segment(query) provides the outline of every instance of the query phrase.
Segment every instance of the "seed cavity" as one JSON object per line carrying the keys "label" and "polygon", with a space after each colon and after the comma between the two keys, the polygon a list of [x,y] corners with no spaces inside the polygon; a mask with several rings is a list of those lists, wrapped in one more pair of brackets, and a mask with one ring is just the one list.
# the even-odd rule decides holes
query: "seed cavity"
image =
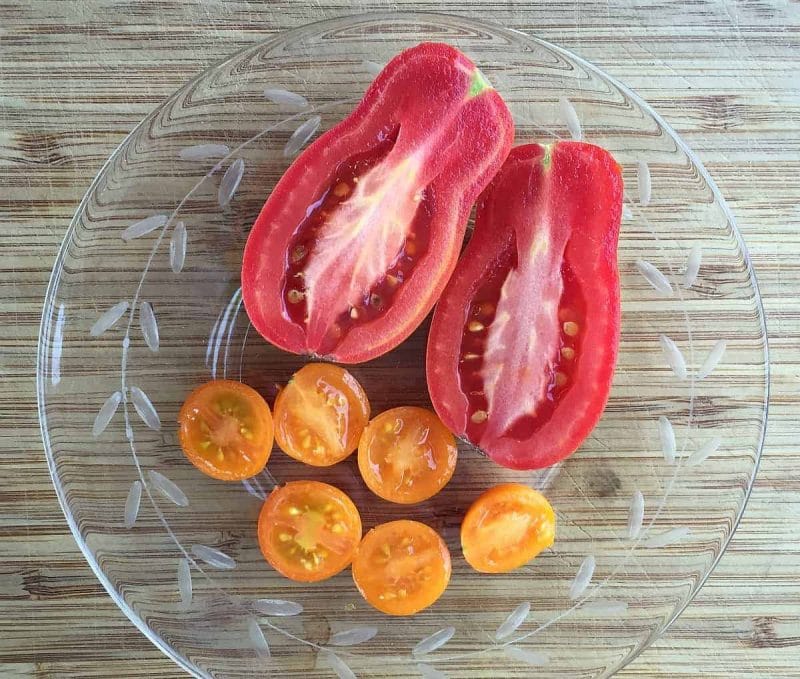
{"label": "seed cavity", "polygon": [[568,321],[563,324],[563,329],[565,334],[569,336],[575,336],[579,333],[579,328],[578,324],[572,321]]}

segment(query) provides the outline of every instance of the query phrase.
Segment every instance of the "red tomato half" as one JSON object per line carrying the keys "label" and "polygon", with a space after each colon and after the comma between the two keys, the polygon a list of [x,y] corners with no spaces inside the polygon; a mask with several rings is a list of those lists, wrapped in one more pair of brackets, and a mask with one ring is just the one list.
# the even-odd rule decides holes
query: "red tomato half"
{"label": "red tomato half", "polygon": [[456,263],[471,205],[507,156],[515,133],[512,118],[502,99],[465,55],[446,44],[424,43],[400,53],[378,75],[353,113],[310,145],[292,164],[269,196],[249,236],[243,257],[242,286],[244,303],[253,325],[268,341],[289,352],[329,357],[343,363],[363,362],[393,349],[417,327],[439,296]]}
{"label": "red tomato half", "polygon": [[582,142],[559,142],[550,146],[528,145],[513,149],[505,164],[479,200],[474,234],[435,311],[427,348],[427,378],[432,401],[441,420],[455,433],[468,438],[501,465],[518,469],[542,468],[573,453],[597,423],[607,400],[615,365],[620,331],[620,295],[616,256],[623,186],[619,166],[606,150]]}

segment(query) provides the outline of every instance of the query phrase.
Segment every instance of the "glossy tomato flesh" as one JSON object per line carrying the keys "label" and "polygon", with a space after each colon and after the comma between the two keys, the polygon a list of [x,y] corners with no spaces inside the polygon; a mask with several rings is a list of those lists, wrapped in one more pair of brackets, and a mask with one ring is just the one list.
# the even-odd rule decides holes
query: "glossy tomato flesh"
{"label": "glossy tomato flesh", "polygon": [[316,582],[332,577],[349,565],[362,536],[362,526],[359,513],[352,501],[345,493],[331,485],[315,481],[294,481],[275,489],[266,500],[259,515],[258,526],[259,545],[266,560],[285,577],[302,582]]}
{"label": "glossy tomato flesh", "polygon": [[443,422],[453,431],[469,439],[500,464],[523,470],[547,466],[574,452],[599,420],[610,391],[619,340],[620,317],[619,286],[616,252],[621,211],[622,181],[619,167],[607,151],[581,142],[558,142],[548,147],[529,145],[515,148],[479,201],[474,234],[434,313],[428,344],[427,373],[432,402]]}
{"label": "glossy tomato flesh", "polygon": [[486,491],[471,505],[464,518],[461,528],[462,549],[466,560],[477,572],[498,573],[511,571],[525,564],[554,542],[556,521],[554,512],[548,501],[538,492],[524,485],[511,483],[496,486]]}
{"label": "glossy tomato flesh", "polygon": [[362,387],[349,372],[338,366],[322,363],[312,363],[301,368],[277,396],[274,408],[275,437],[280,449],[299,461],[315,466],[330,466],[344,459],[355,450],[369,419],[370,411],[369,401]]}
{"label": "glossy tomato flesh", "polygon": [[273,443],[273,422],[269,407],[260,394],[250,387],[235,381],[223,380],[213,380],[197,388],[188,396],[179,413],[179,440],[184,453],[191,463],[207,475],[217,479],[229,481],[246,479],[262,471],[270,455]]}
{"label": "glossy tomato flesh", "polygon": [[457,457],[457,447],[452,434],[432,411],[421,408],[405,406],[385,411],[374,418],[366,428],[359,444],[358,463],[362,477],[370,490],[383,499],[402,504],[411,504],[423,501],[438,493],[449,481],[455,469]]}
{"label": "glossy tomato flesh", "polygon": [[363,362],[395,347],[417,327],[437,299],[455,265],[472,203],[508,154],[513,136],[513,122],[505,104],[467,57],[447,44],[425,43],[400,53],[377,77],[353,113],[309,146],[293,163],[271,193],[253,227],[244,252],[242,271],[243,300],[253,325],[269,342],[294,353],[326,356],[345,363]]}
{"label": "glossy tomato flesh", "polygon": [[353,561],[352,570],[354,582],[365,600],[378,610],[390,615],[411,615],[433,604],[445,591],[451,575],[451,559],[446,545],[437,532],[423,523],[407,520],[400,520],[379,525],[368,532],[359,546]]}

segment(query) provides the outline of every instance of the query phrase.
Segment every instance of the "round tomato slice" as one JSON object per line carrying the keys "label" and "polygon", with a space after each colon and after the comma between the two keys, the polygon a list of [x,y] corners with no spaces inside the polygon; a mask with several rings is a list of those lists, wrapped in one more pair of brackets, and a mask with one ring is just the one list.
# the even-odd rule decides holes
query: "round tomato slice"
{"label": "round tomato slice", "polygon": [[378,496],[389,501],[404,504],[418,503],[435,495],[448,483],[455,469],[457,457],[457,449],[454,437],[432,411],[416,407],[399,407],[384,412],[375,417],[366,428],[359,444],[358,463],[361,474],[368,487]]}
{"label": "round tomato slice", "polygon": [[226,380],[215,380],[198,387],[188,396],[179,413],[179,440],[184,453],[190,462],[204,473],[214,478],[227,481],[242,480],[253,476],[263,470],[270,455],[273,443],[273,422],[269,407],[257,391],[242,383]]}
{"label": "round tomato slice", "polygon": [[457,261],[472,203],[508,155],[513,138],[513,118],[502,99],[465,55],[447,44],[424,43],[403,51],[386,65],[349,116],[309,145],[294,161],[271,192],[248,237],[242,261],[242,295],[248,315],[257,331],[276,346],[294,353],[325,356],[342,363],[361,363],[391,350],[413,332],[434,305]]}
{"label": "round tomato slice", "polygon": [[536,556],[544,549],[552,545],[555,537],[555,514],[549,502],[538,492],[525,485],[510,483],[496,486],[486,491],[471,505],[464,518],[461,528],[461,543],[465,559],[476,571],[488,573],[501,573],[513,570],[525,564]]}
{"label": "round tomato slice", "polygon": [[258,521],[258,540],[263,555],[273,568],[289,579],[301,582],[314,582],[324,580],[337,574],[350,564],[362,535],[362,526],[359,513],[353,502],[345,493],[331,485],[315,481],[294,481],[274,490],[263,504]]}
{"label": "round tomato slice", "polygon": [[335,365],[314,362],[305,366],[297,372],[277,396],[274,407],[275,437],[280,448],[293,458],[312,466],[330,466],[344,459],[354,451],[369,419],[370,407],[366,394],[361,386],[349,372]]}
{"label": "round tomato slice", "polygon": [[364,599],[375,608],[387,614],[400,616],[411,615],[433,604],[445,591],[451,575],[451,559],[446,545],[436,531],[422,523],[409,520],[399,520],[380,525],[369,531],[360,544],[353,561],[352,570],[354,582]]}
{"label": "round tomato slice", "polygon": [[620,168],[608,151],[583,142],[558,142],[549,146],[529,145],[516,147],[479,200],[474,233],[434,312],[427,347],[427,384],[436,413],[453,432],[470,440],[497,462],[514,469],[540,468],[553,464],[575,451],[599,421],[610,392],[620,335],[620,293],[616,254],[623,190]]}

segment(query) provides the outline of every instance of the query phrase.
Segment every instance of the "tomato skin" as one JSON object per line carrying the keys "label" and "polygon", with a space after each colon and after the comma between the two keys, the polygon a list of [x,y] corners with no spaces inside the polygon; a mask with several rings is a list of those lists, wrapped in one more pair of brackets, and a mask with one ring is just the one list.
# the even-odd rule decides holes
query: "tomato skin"
{"label": "tomato skin", "polygon": [[361,437],[358,454],[358,466],[363,479],[372,492],[385,500],[401,504],[415,504],[430,498],[437,493],[448,483],[454,472],[457,459],[457,447],[453,436],[432,411],[421,408],[405,406],[382,412],[371,421]]}
{"label": "tomato skin", "polygon": [[[500,573],[509,572],[524,565],[535,557],[544,549],[552,545],[555,537],[555,513],[547,500],[539,492],[521,484],[509,483],[490,488],[475,500],[466,513],[461,526],[461,538],[462,550],[467,561],[476,571],[487,573]],[[513,532],[521,514],[531,518],[521,536]],[[515,538],[519,538],[517,544],[508,549]],[[511,536],[505,533],[504,529],[512,532]]]}
{"label": "tomato skin", "polygon": [[[456,434],[472,441],[499,464],[514,469],[534,469],[549,466],[573,453],[597,424],[607,401],[614,372],[620,333],[620,293],[616,255],[623,189],[620,168],[609,153],[599,147],[580,142],[557,142],[548,148],[533,144],[514,148],[500,171],[479,199],[474,234],[434,312],[427,348],[427,379],[432,402],[439,417]],[[555,373],[548,405],[539,397],[525,427],[510,427],[511,417],[533,374],[560,370],[565,363],[550,344],[548,355],[540,355],[532,362],[505,353],[505,373],[491,357],[491,323],[481,336],[486,348],[474,373],[487,385],[494,374],[503,377],[495,384],[496,402],[478,413],[475,398],[490,401],[485,388],[472,392],[467,385],[464,348],[469,339],[469,318],[485,281],[504,272],[500,260],[509,252],[513,271],[519,271],[527,252],[519,245],[525,243],[535,250],[538,245],[563,247],[561,268],[553,272],[558,260],[545,272],[564,289],[559,298],[506,298],[506,305],[517,305],[506,326],[514,330],[514,321],[522,319],[516,329],[542,324],[545,331],[564,322],[560,341],[574,341],[577,348],[567,347],[572,374],[567,380]],[[568,300],[582,307],[578,324],[562,314]],[[546,246],[535,256],[550,257]]]}
{"label": "tomato skin", "polygon": [[[257,391],[242,383],[228,380],[212,380],[195,389],[186,399],[179,413],[179,440],[185,456],[197,468],[210,477],[225,481],[235,481],[250,478],[263,470],[270,456],[273,444],[273,423],[270,408]],[[247,425],[246,439],[239,431],[241,425]],[[221,437],[229,440],[218,449]]]}
{"label": "tomato skin", "polygon": [[274,408],[275,438],[278,445],[286,454],[303,463],[321,467],[334,465],[347,457],[357,448],[360,437],[369,420],[370,406],[366,394],[361,386],[350,373],[338,366],[322,363],[311,363],[298,370],[289,382],[278,394]]}
{"label": "tomato skin", "polygon": [[452,567],[449,550],[441,537],[430,527],[420,522],[408,520],[398,520],[376,526],[365,535],[355,555],[352,566],[353,580],[364,599],[378,610],[389,615],[402,616],[412,615],[432,605],[444,592],[449,582]]}
{"label": "tomato skin", "polygon": [[[456,263],[472,203],[503,162],[512,144],[514,127],[512,117],[499,94],[488,86],[470,60],[456,49],[446,44],[424,43],[398,54],[378,75],[350,116],[317,139],[295,160],[272,191],[250,233],[244,253],[242,269],[242,290],[245,307],[255,328],[266,340],[291,353],[325,356],[341,363],[360,363],[390,351],[412,333],[434,305]],[[430,211],[428,249],[419,258],[412,273],[397,287],[386,309],[374,319],[356,322],[334,341],[324,334],[332,331],[331,314],[340,314],[337,305],[345,297],[340,288],[355,275],[352,269],[329,270],[333,273],[304,293],[306,301],[319,296],[320,302],[304,323],[292,320],[283,296],[292,240],[311,207],[328,193],[340,162],[368,151],[398,129],[396,140],[380,164],[391,179],[378,186],[392,194],[416,188],[433,199],[421,202]],[[411,180],[402,180],[404,164],[423,157]],[[359,248],[346,248],[343,257]],[[378,252],[369,252],[369,260],[377,257]]]}
{"label": "tomato skin", "polygon": [[[286,577],[297,582],[318,582],[336,575],[350,564],[362,537],[362,525],[359,512],[350,498],[336,487],[318,481],[293,481],[275,489],[266,499],[259,515],[257,532],[260,548],[265,559],[273,568]],[[304,538],[306,534],[316,543],[310,549]]]}

